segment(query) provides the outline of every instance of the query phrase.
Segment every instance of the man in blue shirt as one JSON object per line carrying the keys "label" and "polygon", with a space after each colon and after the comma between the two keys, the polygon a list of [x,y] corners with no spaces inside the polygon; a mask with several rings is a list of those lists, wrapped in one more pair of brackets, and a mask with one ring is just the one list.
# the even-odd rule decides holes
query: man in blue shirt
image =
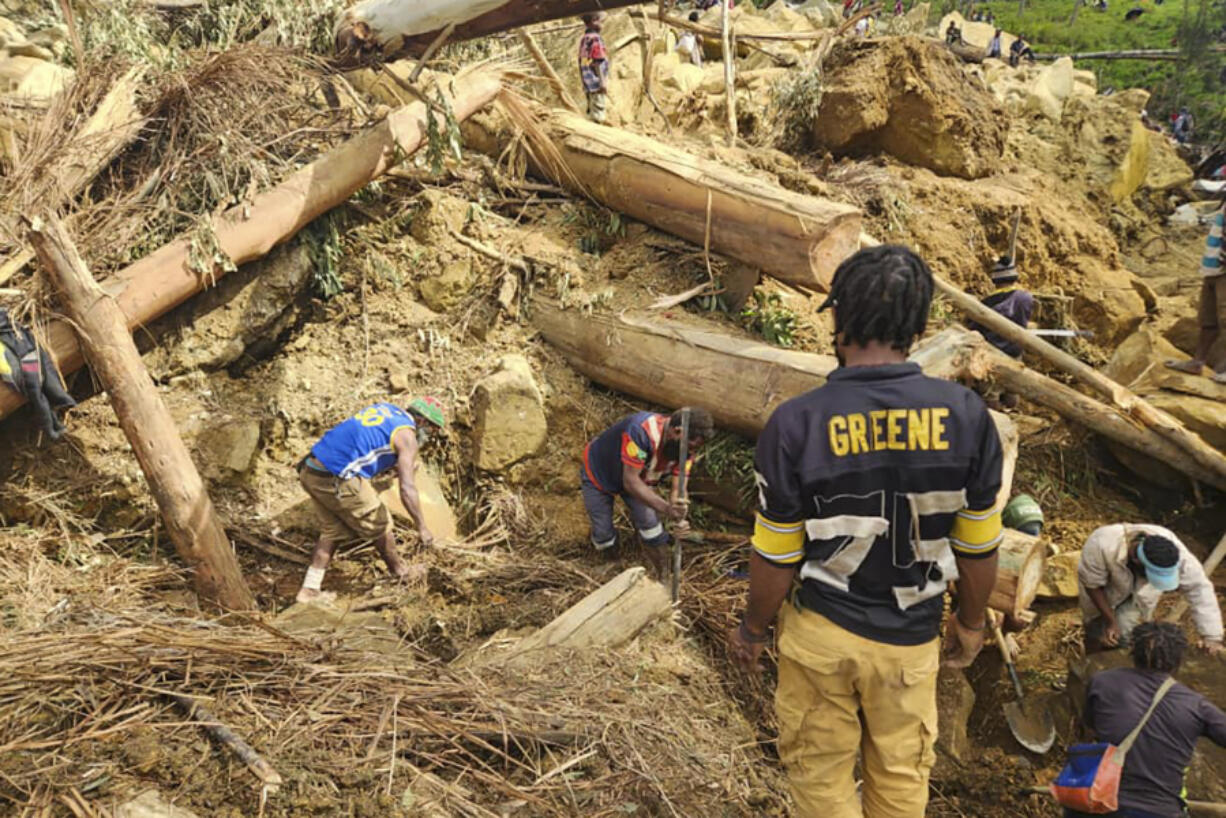
{"label": "man in blue shirt", "polygon": [[422,544],[428,546],[434,541],[424,519],[414,477],[419,446],[428,437],[430,425],[442,430],[446,423],[440,402],[433,397],[415,399],[406,410],[388,403],[376,403],[333,427],[316,444],[298,466],[299,479],[311,500],[321,524],[321,533],[296,601],[309,602],[322,598],[321,583],[335,549],[341,544],[372,542],[394,576],[409,578],[413,570],[396,552],[391,516],[372,483],[373,478],[395,466],[399,480],[400,498],[417,525]]}

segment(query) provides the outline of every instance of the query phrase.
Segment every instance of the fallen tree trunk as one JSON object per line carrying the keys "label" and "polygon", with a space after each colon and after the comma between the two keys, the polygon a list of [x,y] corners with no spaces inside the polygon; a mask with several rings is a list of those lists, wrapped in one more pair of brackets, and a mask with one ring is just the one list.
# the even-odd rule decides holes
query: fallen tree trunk
{"label": "fallen tree trunk", "polygon": [[1183,452],[1182,460],[1191,460],[1200,472],[1213,477],[1208,482],[1221,488],[1226,482],[1226,455],[1211,446],[1169,414],[1156,408],[1130,390],[1083,362],[1016,324],[980,302],[960,289],[939,278],[934,278],[936,288],[962,311],[977,322],[1029,352],[1040,357],[1069,374],[1104,396],[1125,415],[1149,428]]}
{"label": "fallen tree trunk", "polygon": [[997,580],[988,603],[992,609],[1018,617],[1029,609],[1036,597],[1043,578],[1046,555],[1046,546],[1043,540],[1012,529],[1005,529],[1004,538],[998,551],[998,571]]}
{"label": "fallen tree trunk", "polygon": [[255,610],[255,600],[245,584],[236,558],[198,472],[170,414],[143,364],[122,312],[93,279],[61,225],[53,218],[45,225],[35,224],[30,230],[30,240],[51,283],[56,287],[71,321],[78,327],[91,365],[108,394],[122,428],[140,464],[178,554],[193,571],[199,597],[230,610]]}
{"label": "fallen tree trunk", "polygon": [[460,42],[523,26],[602,10],[606,11],[637,4],[643,0],[362,0],[343,12],[336,25],[336,57],[344,64],[357,65],[374,53],[388,60],[420,56],[443,28],[454,22],[454,30],[448,40]]}
{"label": "fallen tree trunk", "polygon": [[[211,225],[217,248],[236,266],[261,257],[289,239],[317,217],[347,200],[353,193],[420,148],[427,138],[426,104],[417,101],[394,111],[383,120],[290,176],[284,182],[213,219]],[[226,269],[195,270],[188,264],[193,238],[178,239],[134,263],[101,285],[124,315],[129,330],[149,322],[191,297],[225,274]],[[456,118],[462,120],[493,101],[502,88],[502,72],[488,66],[456,79],[446,91]],[[62,372],[74,371],[84,362],[74,331],[65,322],[53,322],[49,329],[48,344]],[[14,390],[0,390],[0,418],[8,415],[23,402]]]}
{"label": "fallen tree trunk", "polygon": [[[837,266],[858,247],[861,224],[861,211],[849,206],[789,191],[778,185],[685,152],[645,136],[597,125],[577,116],[558,111],[536,133],[549,131],[548,145],[534,145],[535,171],[580,195],[589,196],[601,204],[703,247],[709,238],[710,250],[748,264],[799,289],[826,291]],[[468,128],[480,150],[497,155],[503,151],[500,138]],[[539,121],[545,116],[542,109],[533,108],[532,116]]]}
{"label": "fallen tree trunk", "polygon": [[643,567],[634,567],[624,571],[580,601],[546,625],[517,643],[500,661],[509,662],[546,650],[555,648],[576,649],[593,647],[612,648],[626,643],[653,622],[667,614],[672,609],[669,593],[662,585],[648,578]]}

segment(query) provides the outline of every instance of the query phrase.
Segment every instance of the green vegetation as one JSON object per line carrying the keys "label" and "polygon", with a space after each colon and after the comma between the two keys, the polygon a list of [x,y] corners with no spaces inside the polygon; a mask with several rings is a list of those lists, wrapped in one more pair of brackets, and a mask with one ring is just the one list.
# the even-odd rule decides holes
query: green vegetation
{"label": "green vegetation", "polygon": [[[1112,60],[1080,60],[1077,67],[1096,71],[1100,89],[1146,88],[1153,94],[1148,111],[1156,121],[1169,124],[1168,115],[1186,104],[1193,113],[1199,130],[1198,141],[1211,142],[1226,139],[1226,54],[1208,51],[1226,22],[1226,5],[1218,0],[1165,0],[1161,5],[1152,0],[1109,0],[1108,11],[1098,11],[1091,0],[1079,9],[1075,20],[1070,24],[1076,0],[1025,0],[1023,11],[1018,2],[989,2],[978,5],[992,9],[999,26],[1010,32],[1024,34],[1037,53],[1072,53],[1076,52],[1179,48],[1184,56],[1178,61]],[[1123,16],[1134,6],[1145,10],[1135,21],[1126,21]]]}
{"label": "green vegetation", "polygon": [[783,347],[793,346],[798,325],[797,315],[785,306],[779,293],[765,293],[761,290],[755,290],[751,298],[743,308],[740,316],[742,324],[745,328],[761,335],[767,342]]}

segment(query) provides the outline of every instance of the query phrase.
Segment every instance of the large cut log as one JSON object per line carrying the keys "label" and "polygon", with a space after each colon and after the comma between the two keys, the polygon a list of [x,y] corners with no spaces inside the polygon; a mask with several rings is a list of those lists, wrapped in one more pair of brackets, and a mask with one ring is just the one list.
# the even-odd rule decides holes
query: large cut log
{"label": "large cut log", "polygon": [[193,572],[199,597],[229,610],[255,610],[255,602],[243,579],[238,563],[198,472],[170,414],[143,365],[122,312],[93,279],[61,225],[52,217],[46,225],[35,224],[30,231],[30,241],[74,325],[78,328],[90,363],[109,396],[122,428],[138,460],[176,550]]}
{"label": "large cut log", "polygon": [[388,60],[420,56],[440,32],[450,24],[456,25],[448,39],[453,42],[465,41],[521,26],[638,4],[642,0],[362,0],[342,12],[336,27],[336,48],[338,60],[356,65],[374,53]]}
{"label": "large cut log", "polygon": [[[749,175],[641,135],[599,125],[560,110],[546,120],[543,108],[532,108],[532,115],[545,127],[534,129],[530,136],[548,132],[549,145],[536,147],[535,154],[552,158],[533,164],[537,172],[581,195],[589,196],[603,205],[704,247],[709,243],[711,251],[744,262],[800,289],[825,291],[839,263],[858,248],[862,213],[853,207],[787,190],[775,183]],[[480,149],[501,155],[503,141],[486,133],[483,139],[475,127],[466,130]]]}
{"label": "large cut log", "polygon": [[502,660],[509,661],[551,649],[613,648],[628,642],[649,625],[669,612],[672,608],[667,588],[648,577],[641,566],[626,570],[587,596],[539,630],[521,640]]}
{"label": "large cut log", "polygon": [[1097,370],[1024,329],[954,286],[937,277],[935,281],[937,289],[971,318],[1006,339],[1064,371],[1105,397],[1124,415],[1150,429],[1183,452],[1182,460],[1189,460],[1200,471],[1213,477],[1206,482],[1222,487],[1226,482],[1226,455],[1211,446],[1171,415],[1155,407],[1128,389]]}
{"label": "large cut log", "polygon": [[[211,220],[217,249],[237,265],[262,257],[278,245],[290,239],[314,219],[347,200],[352,194],[419,149],[427,139],[426,105],[420,101],[395,110],[382,121],[291,175],[284,182]],[[178,239],[127,267],[101,286],[116,302],[130,330],[153,320],[202,290],[226,273],[225,267],[203,272],[191,268],[189,261],[193,238]],[[487,66],[457,78],[446,91],[456,118],[462,120],[493,101],[502,88],[502,71]],[[62,372],[75,371],[84,361],[74,332],[65,322],[54,322],[49,329],[49,345]],[[6,416],[23,403],[14,390],[0,388],[0,417]]]}
{"label": "large cut log", "polygon": [[[783,401],[823,385],[838,363],[833,357],[780,349],[724,334],[713,329],[664,318],[598,314],[588,315],[578,310],[564,310],[541,299],[534,304],[531,320],[547,341],[559,349],[574,368],[597,383],[671,409],[694,404],[709,408],[719,426],[752,438],[759,433],[775,408]],[[985,345],[979,336],[956,327],[928,338],[911,356],[930,376],[952,378],[965,371],[965,360]],[[998,505],[1004,505],[1010,494],[1018,450],[1017,426],[1006,416],[992,412],[1006,454]],[[1001,565],[996,600],[1009,613],[1020,581],[1008,573],[1019,568],[1033,569],[1030,562],[1018,561]],[[1026,606],[1033,600],[1043,570],[1040,562],[1038,576],[1021,583]]]}
{"label": "large cut log", "polygon": [[1046,543],[1040,538],[1010,529],[1005,529],[1003,541],[998,551],[998,578],[988,602],[991,608],[1016,617],[1028,610],[1036,597],[1043,579],[1046,554]]}

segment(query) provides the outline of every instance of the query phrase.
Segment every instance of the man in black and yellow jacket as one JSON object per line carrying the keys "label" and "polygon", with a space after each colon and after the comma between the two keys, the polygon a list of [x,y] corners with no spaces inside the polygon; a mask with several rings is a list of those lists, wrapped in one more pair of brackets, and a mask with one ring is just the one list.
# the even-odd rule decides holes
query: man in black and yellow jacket
{"label": "man in black and yellow jacket", "polygon": [[[728,638],[731,655],[749,668],[756,665],[773,619],[779,614],[777,714],[780,726],[779,752],[788,772],[798,816],[830,818],[921,818],[925,810],[937,728],[936,684],[941,655],[938,645],[946,582],[957,581],[958,605],[946,625],[946,664],[968,666],[983,645],[987,599],[994,584],[1001,523],[995,499],[1001,484],[1002,450],[993,422],[980,397],[958,384],[928,377],[905,356],[925,329],[932,293],[932,274],[922,259],[904,247],[884,246],[858,252],[838,267],[826,305],[834,308],[836,350],[841,365],[822,387],[783,403],[773,414],[757,443],[756,466],[760,505],[753,542],[748,608]],[[853,773],[858,753],[863,757],[863,792],[859,798]]]}

